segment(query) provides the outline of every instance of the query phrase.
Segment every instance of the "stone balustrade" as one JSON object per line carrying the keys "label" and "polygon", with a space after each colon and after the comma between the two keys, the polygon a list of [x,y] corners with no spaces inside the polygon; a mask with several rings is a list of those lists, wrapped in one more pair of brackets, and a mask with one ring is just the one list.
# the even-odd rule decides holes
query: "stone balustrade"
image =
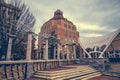
{"label": "stone balustrade", "polygon": [[72,59],[74,60],[26,60],[12,61],[0,61],[0,80],[9,80],[7,79],[11,80],[15,79],[13,80],[19,80],[17,79],[21,80],[31,77],[34,73],[39,71],[46,70],[59,67],[67,65],[75,64],[76,62],[76,60]]}

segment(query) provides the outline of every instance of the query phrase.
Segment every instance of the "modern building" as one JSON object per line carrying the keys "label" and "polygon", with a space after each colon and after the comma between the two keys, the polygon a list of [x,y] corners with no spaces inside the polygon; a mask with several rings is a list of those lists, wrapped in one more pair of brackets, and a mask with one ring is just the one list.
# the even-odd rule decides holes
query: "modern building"
{"label": "modern building", "polygon": [[[77,43],[78,41],[79,36],[79,32],[77,30],[75,25],[70,21],[65,18],[64,19],[63,12],[62,11],[58,9],[58,10],[55,11],[54,14],[53,18],[52,18],[46,22],[45,22],[41,28],[41,32],[39,33],[40,35],[51,34],[54,32],[55,33],[55,37],[60,40],[60,49],[62,53],[67,53],[66,47],[66,43],[67,44]],[[42,47],[43,38],[41,37],[39,37],[38,45],[39,51]],[[69,45],[69,49],[70,51],[70,47]]]}
{"label": "modern building", "polygon": [[119,29],[115,31],[110,33],[111,34],[103,35],[105,36],[95,37],[83,37],[81,36],[79,40],[80,45],[83,51],[84,52],[82,52],[84,56],[82,57],[87,58],[120,58],[120,29]]}

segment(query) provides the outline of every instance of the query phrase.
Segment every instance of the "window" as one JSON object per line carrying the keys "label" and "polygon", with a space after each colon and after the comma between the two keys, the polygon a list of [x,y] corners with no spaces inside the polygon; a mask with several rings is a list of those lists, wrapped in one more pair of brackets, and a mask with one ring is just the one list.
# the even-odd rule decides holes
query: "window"
{"label": "window", "polygon": [[66,32],[65,34],[64,34],[66,38],[67,36]]}
{"label": "window", "polygon": [[73,25],[72,30],[74,30],[74,26]]}
{"label": "window", "polygon": [[6,10],[5,6],[4,8],[3,6],[3,12],[7,11]]}
{"label": "window", "polygon": [[65,28],[64,33],[65,31],[64,36],[67,37],[67,30]]}
{"label": "window", "polygon": [[68,28],[71,29],[71,26],[69,24]]}
{"label": "window", "polygon": [[64,27],[67,28],[67,24],[64,24]]}

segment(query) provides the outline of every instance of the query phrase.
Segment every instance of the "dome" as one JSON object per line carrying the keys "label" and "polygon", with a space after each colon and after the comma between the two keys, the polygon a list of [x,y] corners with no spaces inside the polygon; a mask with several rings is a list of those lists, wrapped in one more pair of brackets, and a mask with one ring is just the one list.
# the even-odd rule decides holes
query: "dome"
{"label": "dome", "polygon": [[57,19],[63,19],[63,12],[62,11],[58,9],[58,11],[57,9],[54,13],[54,17],[52,18]]}

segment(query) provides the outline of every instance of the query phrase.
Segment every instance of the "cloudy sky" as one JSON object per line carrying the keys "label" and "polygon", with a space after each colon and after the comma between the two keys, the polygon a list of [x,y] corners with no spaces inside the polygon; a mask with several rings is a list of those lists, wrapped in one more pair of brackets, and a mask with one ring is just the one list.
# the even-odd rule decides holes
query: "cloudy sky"
{"label": "cloudy sky", "polygon": [[120,28],[120,0],[21,0],[24,2],[29,6],[31,11],[35,16],[36,17],[35,32],[37,33],[39,32],[41,27],[43,23],[47,21],[51,18],[53,17],[54,11],[57,11],[55,10],[59,9],[64,12],[64,17],[71,21],[77,26],[77,30],[79,31],[81,37],[82,36],[90,36],[88,37],[99,36],[104,35],[116,30],[116,29]]}

